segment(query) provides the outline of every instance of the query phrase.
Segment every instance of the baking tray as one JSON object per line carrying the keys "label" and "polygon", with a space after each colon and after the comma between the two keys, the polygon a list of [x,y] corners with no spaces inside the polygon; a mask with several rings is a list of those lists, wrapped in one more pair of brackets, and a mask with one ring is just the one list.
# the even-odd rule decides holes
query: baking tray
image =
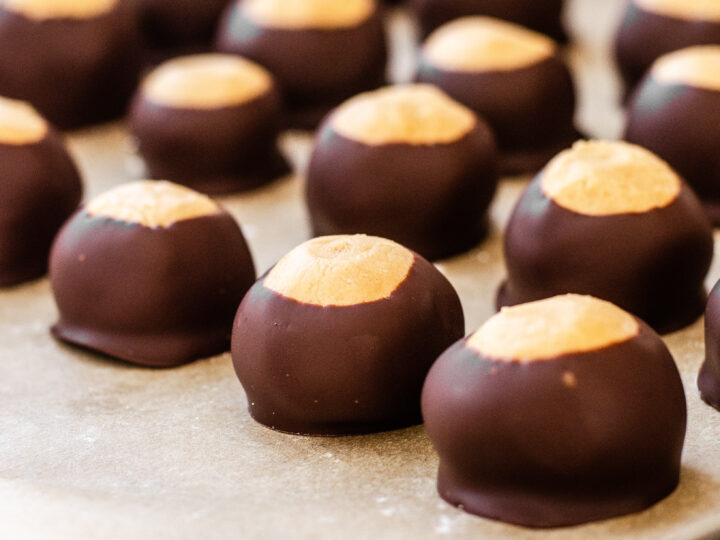
{"label": "baking tray", "polygon": [[[47,279],[0,291],[0,538],[314,538],[345,538],[420,539],[433,538],[594,539],[598,538],[669,539],[698,538],[720,529],[720,414],[700,401],[694,380],[703,357],[702,321],[665,339],[680,367],[689,404],[689,422],[680,487],[670,496],[646,512],[576,528],[536,531],[506,525],[466,514],[441,501],[434,490],[437,458],[422,427],[359,437],[311,438],[276,433],[253,422],[246,412],[246,400],[227,354],[168,371],[137,368],[57,343],[47,331],[57,316]],[[609,62],[608,46],[622,0],[577,0],[570,3],[568,15],[580,40],[569,52],[581,92],[580,125],[588,132],[604,138],[617,138],[623,117],[615,103],[620,89]],[[309,235],[302,195],[302,177],[289,177],[252,193],[220,199],[242,224],[260,273]],[[476,328],[493,313],[495,289],[503,277],[501,230],[527,179],[504,180],[492,209],[493,228],[489,239],[473,251],[438,265],[458,290],[465,309],[468,332]],[[70,144],[84,172],[89,197],[141,174],[120,124],[70,135]],[[413,69],[412,26],[401,10],[391,16],[392,43],[396,54],[392,67],[396,80],[407,80]],[[292,132],[283,137],[283,146],[300,171],[307,159],[312,137]],[[716,261],[708,279],[709,287],[720,275]]]}

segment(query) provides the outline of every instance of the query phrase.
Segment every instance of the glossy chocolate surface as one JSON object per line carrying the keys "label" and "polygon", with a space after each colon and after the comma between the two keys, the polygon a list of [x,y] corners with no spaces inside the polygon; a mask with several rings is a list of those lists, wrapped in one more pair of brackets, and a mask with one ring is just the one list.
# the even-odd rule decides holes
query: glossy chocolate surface
{"label": "glossy chocolate surface", "polygon": [[616,37],[615,54],[619,69],[625,83],[628,95],[645,74],[655,60],[666,53],[694,45],[720,44],[720,22],[681,19],[642,10],[633,3],[629,3]]}
{"label": "glossy chocolate surface", "polygon": [[144,160],[150,177],[168,179],[208,194],[222,194],[245,191],[254,188],[287,174],[291,169],[276,146],[281,122],[281,101],[278,92],[274,89],[240,105],[211,109],[174,108],[154,103],[141,93],[136,96],[130,113],[130,127],[140,154]]}
{"label": "glossy chocolate surface", "polygon": [[290,127],[314,129],[329,111],[346,99],[358,93],[376,88],[384,84],[387,55],[380,8],[369,19],[357,26],[335,29],[279,29],[259,26],[244,15],[236,1],[227,11],[221,23],[216,43],[221,52],[239,54],[258,63],[269,70],[277,79],[287,106],[287,122]]}
{"label": "glossy chocolate surface", "polygon": [[140,39],[134,10],[128,2],[118,2],[117,7],[102,15],[88,19],[64,19],[34,20],[0,7],[0,95],[28,101],[46,118],[62,129],[73,129],[100,122],[111,120],[123,115],[137,83],[140,69]]}
{"label": "glossy chocolate surface", "polygon": [[446,70],[433,65],[425,55],[421,55],[416,80],[437,85],[452,97],[470,108],[489,122],[496,136],[500,154],[499,165],[500,174],[505,175],[536,173],[554,156],[580,137],[573,126],[575,107],[575,91],[569,70],[561,59],[555,56],[523,68],[505,71],[465,72]]}
{"label": "glossy chocolate surface", "polygon": [[720,411],[720,282],[715,285],[709,296],[705,314],[705,359],[702,365],[697,382],[702,399],[707,403]]}
{"label": "glossy chocolate surface", "polygon": [[720,92],[681,84],[662,84],[649,75],[643,81],[629,102],[626,128],[624,138],[649,149],[665,160],[680,173],[701,199],[713,224],[720,225],[720,131]]}
{"label": "glossy chocolate surface", "polygon": [[495,140],[488,126],[479,120],[474,129],[453,143],[424,145],[396,144],[368,145],[348,138],[336,132],[328,120],[321,126],[309,164],[306,195],[314,235],[363,233],[392,239],[433,261],[466,251],[476,245],[486,236],[488,228],[487,211],[497,185]]}
{"label": "glossy chocolate surface", "polygon": [[50,247],[54,237],[64,222],[77,208],[81,200],[82,190],[80,175],[61,138],[51,127],[46,136],[36,143],[19,145],[0,144],[0,236],[0,287],[13,285],[43,276],[47,270]]}
{"label": "glossy chocolate surface", "polygon": [[240,229],[231,216],[224,212],[177,222],[166,228],[152,228],[99,216],[92,216],[81,209],[63,228],[53,246],[50,265],[51,283],[60,314],[59,320],[52,328],[53,334],[60,339],[139,365],[155,367],[170,367],[229,350],[232,321],[237,306],[255,278],[252,258]]}
{"label": "glossy chocolate surface", "polygon": [[504,361],[488,358],[468,347],[463,339],[443,354],[430,371],[421,398],[426,430],[440,456],[438,491],[445,500],[473,514],[529,527],[554,527],[575,525],[641,511],[670,494],[678,484],[686,424],[686,403],[681,379],[671,356],[661,339],[642,322],[639,334],[630,340],[589,352],[560,355],[550,359],[527,362]]}
{"label": "glossy chocolate surface", "polygon": [[484,15],[510,21],[543,33],[563,42],[567,40],[567,36],[563,27],[561,17],[563,6],[563,0],[408,0],[409,5],[419,18],[423,35],[427,35],[436,28],[449,21],[460,17],[472,15]]}
{"label": "glossy chocolate surface", "polygon": [[497,301],[498,307],[518,304],[566,293],[586,294],[610,301],[644,320],[661,333],[677,330],[691,323],[701,315],[705,302],[704,279],[708,271],[713,253],[712,230],[696,195],[684,184],[677,198],[666,207],[638,214],[620,214],[605,216],[581,215],[560,206],[542,193],[540,173],[528,187],[516,206],[506,231],[504,250],[509,279],[500,287]]}
{"label": "glossy chocolate surface", "polygon": [[232,351],[235,370],[247,394],[250,415],[260,423],[280,431],[312,435],[339,435],[365,433],[399,428],[421,423],[420,392],[426,375],[437,356],[464,333],[464,320],[459,298],[447,279],[427,261],[417,256],[409,274],[389,298],[351,306],[322,306],[300,303],[266,288],[261,279],[252,287],[238,309],[233,332]]}

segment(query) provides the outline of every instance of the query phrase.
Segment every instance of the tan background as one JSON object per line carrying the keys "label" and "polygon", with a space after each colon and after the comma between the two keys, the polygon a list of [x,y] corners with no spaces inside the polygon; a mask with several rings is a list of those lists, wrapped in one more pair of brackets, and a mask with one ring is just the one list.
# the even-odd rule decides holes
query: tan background
{"label": "tan background", "polygon": [[[683,373],[689,404],[689,426],[681,485],[674,494],[645,513],[579,528],[540,532],[511,527],[464,514],[441,501],[435,493],[436,458],[422,427],[371,436],[348,438],[304,438],[276,433],[253,423],[246,412],[246,401],[227,354],[166,372],[138,369],[75,350],[51,340],[47,330],[56,315],[47,280],[0,292],[0,538],[476,538],[618,538],[669,539],[694,538],[720,528],[720,414],[700,402],[694,380],[703,355],[702,322],[666,338]],[[582,41],[570,52],[582,92],[581,125],[592,134],[605,137],[617,136],[623,119],[614,104],[618,90],[605,49],[619,9],[619,0],[575,0],[567,13]],[[260,272],[308,235],[299,178],[288,178],[250,194],[222,199],[244,226]],[[524,182],[505,181],[493,209],[493,237],[471,253],[440,264],[462,297],[470,331],[492,314],[494,292],[503,275],[500,231]],[[121,126],[110,126],[71,136],[71,145],[85,171],[88,195],[94,195],[139,173]],[[392,21],[396,78],[407,78],[412,66],[411,29],[406,19],[396,12]],[[283,144],[300,167],[307,157],[309,136],[286,136]],[[710,286],[720,275],[717,263],[707,281]]]}

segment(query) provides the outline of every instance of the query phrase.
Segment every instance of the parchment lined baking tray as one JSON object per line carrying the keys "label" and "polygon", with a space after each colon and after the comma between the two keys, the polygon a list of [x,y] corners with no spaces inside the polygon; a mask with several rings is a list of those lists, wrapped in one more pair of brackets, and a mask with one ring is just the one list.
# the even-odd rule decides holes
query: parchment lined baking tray
{"label": "parchment lined baking tray", "polygon": [[[59,344],[46,332],[56,315],[47,280],[0,292],[0,538],[392,538],[454,538],[583,539],[603,538],[674,539],[699,537],[720,529],[720,414],[701,403],[694,383],[703,354],[702,322],[666,338],[682,372],[689,402],[689,426],[680,488],[663,502],[640,514],[572,529],[534,531],[508,526],[468,515],[442,502],[435,493],[436,458],[422,427],[369,436],[346,438],[305,438],[275,433],[254,423],[247,414],[244,395],[226,354],[169,371],[142,370]],[[570,52],[582,92],[581,125],[597,136],[616,137],[622,117],[612,103],[617,91],[605,48],[622,0],[576,0],[568,13],[583,41]],[[247,195],[221,199],[242,223],[260,273],[308,235],[300,177],[290,177]],[[493,208],[493,230],[491,238],[472,252],[439,265],[460,292],[470,331],[492,314],[495,290],[504,273],[501,256],[501,229],[525,182],[518,179],[504,182]],[[130,158],[123,127],[115,125],[73,135],[70,142],[84,170],[88,196],[130,179],[136,166]],[[401,80],[411,72],[410,25],[399,12],[393,16],[394,74]],[[282,143],[300,167],[306,161],[310,140],[307,135],[289,134]],[[710,286],[720,275],[717,262],[707,282]]]}

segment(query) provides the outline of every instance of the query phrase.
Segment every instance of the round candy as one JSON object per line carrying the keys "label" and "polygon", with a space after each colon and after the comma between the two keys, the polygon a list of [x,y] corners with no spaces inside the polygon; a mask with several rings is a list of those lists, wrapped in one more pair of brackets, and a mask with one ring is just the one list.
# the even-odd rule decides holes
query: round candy
{"label": "round candy", "polygon": [[474,514],[528,527],[554,527],[575,525],[641,511],[670,494],[678,484],[686,423],[686,404],[681,378],[670,354],[660,337],[649,326],[608,302],[586,296],[566,295],[504,309],[485,323],[477,332],[453,345],[433,365],[422,392],[422,409],[426,430],[439,455],[438,492],[448,502]]}
{"label": "round candy", "polygon": [[498,294],[498,306],[514,305],[564,293],[589,294],[612,302],[643,319],[660,332],[676,330],[694,321],[702,312],[705,302],[704,282],[713,254],[712,230],[696,196],[667,163],[643,148],[623,142],[581,141],[552,160],[531,183],[518,202],[506,231],[504,251],[509,276]]}
{"label": "round candy", "polygon": [[720,113],[720,45],[691,47],[671,53],[658,59],[629,102],[625,137],[628,141],[644,146],[664,159],[680,173],[701,199],[710,218],[714,225],[720,225]]}
{"label": "round candy", "polygon": [[430,35],[421,52],[416,80],[436,85],[488,121],[496,135],[500,153],[500,173],[506,174],[536,173],[553,156],[578,138],[573,122],[575,107],[575,93],[570,72],[559,54],[557,45],[552,39],[514,24],[491,18],[478,16],[462,18],[444,25]]}
{"label": "round candy", "polygon": [[13,285],[39,277],[46,273],[50,248],[53,239],[63,223],[76,209],[81,199],[82,187],[79,173],[60,135],[27,103],[0,97],[0,219],[0,287]]}
{"label": "round candy", "polygon": [[95,198],[69,220],[56,239],[51,253],[50,278],[60,317],[51,332],[60,339],[139,365],[158,367],[171,367],[228,350],[234,312],[245,293],[255,280],[253,262],[241,230],[229,214],[207,197],[184,187],[167,182],[145,181],[122,185]]}
{"label": "round candy", "polygon": [[262,67],[236,56],[209,54],[176,58],[161,65],[148,75],[137,94],[130,113],[130,128],[151,177],[168,179],[207,193],[228,193],[251,189],[289,172],[289,166],[276,148],[281,119],[281,100],[272,76]]}
{"label": "round candy", "polygon": [[270,70],[277,79],[287,103],[289,116],[288,123],[291,127],[314,129],[329,110],[354,94],[380,86],[385,79],[386,47],[380,10],[374,0],[236,0],[229,8],[221,24],[217,40],[217,47],[224,52],[239,54],[257,62]]}
{"label": "round candy", "polygon": [[702,365],[697,382],[702,399],[715,408],[720,410],[720,282],[718,282],[710,293],[705,313],[705,359]]}
{"label": "round candy", "polygon": [[616,58],[628,91],[631,91],[657,58],[672,51],[695,45],[720,44],[720,3],[715,0],[629,0],[616,39]]}
{"label": "round candy", "polygon": [[354,97],[335,110],[319,129],[308,168],[306,194],[314,235],[364,233],[390,238],[430,259],[442,258],[468,250],[482,240],[487,232],[487,210],[496,188],[495,145],[491,129],[471,111],[431,85],[405,85],[386,88]]}
{"label": "round candy", "polygon": [[427,35],[436,28],[449,21],[462,17],[476,15],[488,16],[513,22],[533,29],[550,36],[559,41],[565,41],[567,36],[563,28],[561,17],[563,9],[564,0],[409,0],[410,7],[419,18],[423,34]]}
{"label": "round candy", "polygon": [[463,313],[458,296],[444,276],[422,257],[395,243],[381,238],[357,235],[324,237],[311,240],[294,249],[251,288],[238,309],[233,332],[232,353],[235,370],[247,394],[250,414],[258,422],[280,431],[317,435],[355,434],[398,428],[421,423],[420,393],[426,374],[438,355],[464,333]]}
{"label": "round candy", "polygon": [[62,129],[70,129],[117,118],[123,114],[137,82],[140,66],[140,41],[134,9],[129,3],[121,0],[6,0],[0,4],[0,94],[30,102],[47,118]]}

